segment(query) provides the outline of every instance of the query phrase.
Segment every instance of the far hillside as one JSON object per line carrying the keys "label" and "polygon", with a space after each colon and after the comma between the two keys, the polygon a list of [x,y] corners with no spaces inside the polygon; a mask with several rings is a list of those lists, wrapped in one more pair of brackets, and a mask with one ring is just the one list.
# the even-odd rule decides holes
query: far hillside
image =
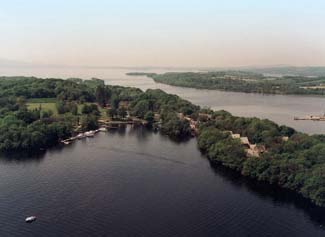
{"label": "far hillside", "polygon": [[315,67],[317,66],[309,67],[294,67],[290,66],[284,67],[286,66],[280,67],[273,67],[257,68],[253,68],[245,69],[245,71],[249,71],[258,73],[263,74],[269,75],[286,76],[299,76],[312,77],[316,77],[325,76],[325,67]]}

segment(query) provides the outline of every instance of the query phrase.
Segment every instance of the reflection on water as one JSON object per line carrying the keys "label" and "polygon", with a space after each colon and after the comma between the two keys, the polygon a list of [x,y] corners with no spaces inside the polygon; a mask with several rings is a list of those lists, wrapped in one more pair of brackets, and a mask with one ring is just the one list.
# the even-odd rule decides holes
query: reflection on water
{"label": "reflection on water", "polygon": [[4,153],[0,154],[0,164],[3,163],[17,163],[33,162],[38,163],[42,161],[44,157],[45,153],[46,152],[41,152],[39,153],[26,155],[25,153]]}
{"label": "reflection on water", "polygon": [[[325,233],[321,226],[325,225],[325,210],[314,205],[299,195],[272,185],[264,184],[241,176],[237,173],[219,166],[212,166],[204,156],[197,150],[195,138],[181,142],[175,142],[162,135],[140,127],[127,126],[117,129],[113,129],[106,133],[99,133],[95,137],[77,141],[72,145],[51,149],[44,154],[31,159],[25,156],[25,160],[7,162],[11,158],[3,156],[0,168],[0,236],[75,236],[79,235],[140,236],[321,236]],[[33,214],[39,216],[38,221],[29,226],[23,222],[24,217]]]}
{"label": "reflection on water", "polygon": [[279,187],[275,185],[271,185],[267,183],[254,180],[250,178],[241,176],[239,173],[224,167],[210,163],[216,173],[217,176],[221,176],[233,185],[241,189],[246,189],[250,192],[252,192],[261,198],[271,202],[277,206],[283,207],[290,206],[294,206],[294,208],[303,210],[309,217],[316,227],[325,227],[325,208],[316,206],[307,199],[296,193],[290,190],[284,189]]}

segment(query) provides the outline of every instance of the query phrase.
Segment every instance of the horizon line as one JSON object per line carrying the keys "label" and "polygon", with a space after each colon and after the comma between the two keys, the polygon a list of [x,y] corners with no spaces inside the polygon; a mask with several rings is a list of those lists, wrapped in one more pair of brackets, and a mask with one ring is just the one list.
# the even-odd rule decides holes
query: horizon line
{"label": "horizon line", "polygon": [[250,69],[250,68],[254,69],[281,68],[318,68],[325,67],[325,65],[298,65],[280,64],[258,65],[251,65],[229,66],[162,66],[144,65],[138,66],[140,65],[134,66],[128,65],[124,66],[118,65],[113,66],[109,65],[106,66],[87,65],[78,65],[56,64],[49,64],[37,63],[16,60],[6,59],[0,59],[0,68],[10,67],[25,68],[33,68],[37,67],[46,68],[74,68],[97,69],[195,69],[199,70],[218,69],[228,70],[231,69]]}

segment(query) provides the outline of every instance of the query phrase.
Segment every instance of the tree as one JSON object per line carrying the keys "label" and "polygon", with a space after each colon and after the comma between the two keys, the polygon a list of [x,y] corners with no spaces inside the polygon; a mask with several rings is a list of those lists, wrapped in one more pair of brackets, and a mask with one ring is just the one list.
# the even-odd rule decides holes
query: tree
{"label": "tree", "polygon": [[56,102],[56,106],[58,113],[59,114],[64,114],[65,112],[65,102],[61,100],[59,100]]}
{"label": "tree", "polygon": [[154,121],[154,113],[152,111],[148,111],[144,116],[144,118],[147,122],[148,121],[149,124],[152,124]]}
{"label": "tree", "polygon": [[183,138],[187,137],[191,135],[191,129],[187,120],[180,120],[174,112],[169,112],[162,120],[161,131],[166,134],[172,137],[177,138]]}
{"label": "tree", "polygon": [[117,114],[117,110],[113,108],[112,108],[107,111],[107,115],[111,118],[114,119]]}
{"label": "tree", "polygon": [[119,105],[119,99],[117,95],[115,94],[113,94],[110,99],[111,108],[116,109],[118,109]]}
{"label": "tree", "polygon": [[95,93],[96,100],[99,105],[103,107],[106,106],[107,100],[107,94],[104,86],[102,85],[101,85],[97,87]]}
{"label": "tree", "polygon": [[85,114],[90,114],[99,115],[100,113],[97,105],[95,104],[85,104],[82,108],[82,113]]}
{"label": "tree", "polygon": [[140,118],[144,118],[144,116],[149,109],[149,104],[148,100],[141,100],[137,102],[133,109],[132,113],[136,116]]}
{"label": "tree", "polygon": [[83,117],[82,115],[81,122],[81,127],[83,131],[92,130],[94,130],[98,128],[98,126],[97,117],[93,115],[84,115]]}
{"label": "tree", "polygon": [[70,102],[70,112],[74,115],[78,115],[78,105],[76,103],[72,102],[71,104]]}
{"label": "tree", "polygon": [[26,107],[26,103],[27,101],[25,97],[21,96],[19,96],[18,98],[17,96],[16,103],[20,108]]}
{"label": "tree", "polygon": [[127,110],[123,107],[119,108],[117,111],[117,115],[121,118],[125,118],[127,115]]}

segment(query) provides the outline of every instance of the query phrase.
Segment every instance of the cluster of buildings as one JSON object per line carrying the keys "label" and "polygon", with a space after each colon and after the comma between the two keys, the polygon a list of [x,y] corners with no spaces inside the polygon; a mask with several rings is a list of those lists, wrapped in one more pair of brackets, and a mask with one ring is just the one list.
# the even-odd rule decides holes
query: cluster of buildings
{"label": "cluster of buildings", "polygon": [[264,145],[251,144],[248,138],[249,137],[243,137],[239,134],[235,134],[231,131],[228,131],[233,139],[239,139],[241,143],[241,144],[245,149],[245,153],[246,151],[247,156],[254,157],[258,157],[263,153],[267,150],[266,149]]}
{"label": "cluster of buildings", "polygon": [[[241,144],[245,149],[245,151],[248,157],[259,157],[262,153],[266,152],[266,149],[264,145],[251,144],[248,138],[249,137],[243,137],[239,134],[235,134],[231,131],[226,131],[224,132],[229,132],[232,138],[235,139],[239,139],[241,143]],[[181,119],[185,119],[185,120],[189,121],[190,126],[194,135],[198,133],[198,126],[199,122],[181,113],[178,113],[178,117]],[[199,113],[199,118],[205,120],[211,120],[212,118],[211,114]]]}

